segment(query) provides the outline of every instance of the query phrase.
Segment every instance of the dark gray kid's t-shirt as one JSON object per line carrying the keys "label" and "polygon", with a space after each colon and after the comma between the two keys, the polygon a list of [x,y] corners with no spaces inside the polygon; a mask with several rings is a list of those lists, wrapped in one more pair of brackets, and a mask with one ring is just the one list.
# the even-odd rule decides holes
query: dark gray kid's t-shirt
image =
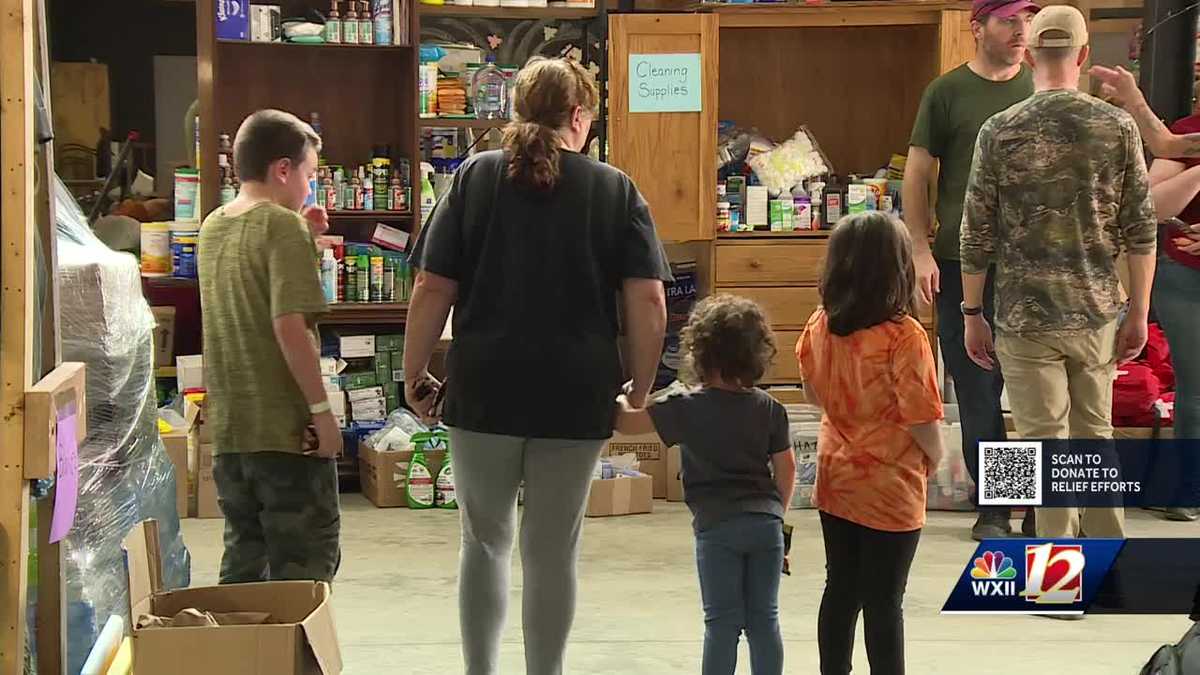
{"label": "dark gray kid's t-shirt", "polygon": [[726,518],[741,513],[767,513],[783,519],[785,506],[778,493],[770,468],[771,456],[791,448],[788,419],[785,408],[765,392],[758,389],[739,392],[706,388],[693,392],[673,395],[648,409],[657,431],[666,446],[682,445],[682,477],[686,501],[694,516],[694,528],[699,531],[709,528]]}

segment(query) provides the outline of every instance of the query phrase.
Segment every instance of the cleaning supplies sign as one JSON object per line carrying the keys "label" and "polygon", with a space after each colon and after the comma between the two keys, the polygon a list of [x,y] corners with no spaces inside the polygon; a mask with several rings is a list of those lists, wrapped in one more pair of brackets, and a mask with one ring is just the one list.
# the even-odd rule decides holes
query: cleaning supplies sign
{"label": "cleaning supplies sign", "polygon": [[701,112],[701,60],[699,52],[676,54],[629,54],[629,112],[634,113]]}

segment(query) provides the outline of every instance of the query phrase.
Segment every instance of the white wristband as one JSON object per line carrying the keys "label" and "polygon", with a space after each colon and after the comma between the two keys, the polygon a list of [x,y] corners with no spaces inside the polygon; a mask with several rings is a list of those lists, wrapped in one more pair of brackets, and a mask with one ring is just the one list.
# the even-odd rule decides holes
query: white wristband
{"label": "white wristband", "polygon": [[309,405],[309,410],[310,414],[315,415],[331,412],[332,408],[328,400],[326,400],[321,402]]}

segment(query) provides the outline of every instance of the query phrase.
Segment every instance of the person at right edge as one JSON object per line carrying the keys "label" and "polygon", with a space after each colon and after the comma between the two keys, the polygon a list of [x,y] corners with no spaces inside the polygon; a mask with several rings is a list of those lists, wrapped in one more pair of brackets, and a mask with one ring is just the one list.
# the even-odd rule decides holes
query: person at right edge
{"label": "person at right edge", "polygon": [[[943,362],[951,375],[960,413],[963,456],[972,479],[978,484],[978,443],[982,440],[1005,440],[1006,431],[1001,408],[1001,394],[1005,383],[999,370],[986,371],[973,363],[964,350],[959,257],[959,227],[972,154],[980,126],[990,117],[1033,94],[1031,71],[1021,63],[1025,53],[1027,24],[1039,7],[1028,0],[974,0],[971,23],[977,49],[973,59],[933,81],[925,91],[912,132],[902,191],[903,216],[912,238],[919,297],[927,306],[936,301],[937,329]],[[971,533],[975,540],[1008,536],[1011,531],[1011,510],[1006,507],[981,507]],[[929,244],[930,224],[929,185],[937,170],[937,230],[932,249]],[[984,296],[984,311],[989,320],[993,315],[993,275],[989,273]],[[1031,537],[1033,530],[1033,510],[1027,510],[1021,532]]]}
{"label": "person at right edge", "polygon": [[416,412],[428,418],[441,384],[428,373],[429,360],[453,306],[453,341],[448,356],[444,419],[450,430],[453,468],[462,530],[459,582],[460,625],[466,675],[493,675],[499,671],[499,656],[509,596],[512,546],[517,531],[517,493],[524,482],[524,509],[518,529],[523,572],[522,606],[526,674],[560,675],[575,611],[577,558],[586,502],[601,449],[614,430],[614,402],[624,381],[618,347],[618,312],[623,306],[633,404],[644,408],[656,373],[666,325],[664,283],[672,277],[647,204],[628,175],[582,155],[599,97],[595,80],[578,62],[535,57],[520,72],[514,83],[515,118],[504,130],[504,150],[476,153],[459,168],[448,192],[438,201],[411,255],[418,273],[409,311],[404,355],[405,397]]}
{"label": "person at right edge", "polygon": [[[1112,439],[1112,385],[1116,365],[1134,359],[1145,346],[1151,286],[1154,274],[1157,226],[1141,141],[1133,118],[1126,112],[1077,90],[1081,67],[1089,55],[1086,21],[1076,8],[1059,5],[1041,10],[1031,23],[1028,59],[1034,69],[1035,95],[986,121],[980,132],[965,200],[960,252],[963,274],[966,352],[984,369],[994,369],[996,355],[1015,394],[1010,400],[1017,433],[1025,439]],[[1124,537],[1124,513],[1121,507],[1038,508],[1037,537]],[[982,309],[986,271],[996,265],[996,344]],[[1124,319],[1118,320],[1123,304],[1115,259],[1124,249],[1130,266],[1130,304]]]}

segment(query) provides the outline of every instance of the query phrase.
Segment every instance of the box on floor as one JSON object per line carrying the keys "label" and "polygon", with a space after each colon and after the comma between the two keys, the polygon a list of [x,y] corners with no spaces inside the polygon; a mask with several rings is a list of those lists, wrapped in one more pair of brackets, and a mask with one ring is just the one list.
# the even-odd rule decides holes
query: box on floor
{"label": "box on floor", "polygon": [[668,478],[669,474],[667,449],[659,436],[655,433],[632,435],[615,433],[602,450],[602,456],[616,456],[628,454],[636,454],[638,461],[638,470],[652,478],[652,497],[663,499],[668,498]]}
{"label": "box on floor", "polygon": [[[170,673],[174,675],[209,675],[213,673],[239,673],[249,675],[338,675],[343,667],[328,583],[311,581],[287,581],[163,590],[157,524],[152,520],[135,525],[124,541],[127,561],[135,673]],[[188,608],[212,613],[261,612],[269,614],[268,623],[249,625],[139,628],[141,618],[149,616],[172,617]]]}
{"label": "box on floor", "polygon": [[189,455],[189,434],[184,429],[178,429],[161,435],[165,451],[172,463],[176,489],[176,500],[177,512],[180,518],[186,518],[190,516],[190,490],[191,478]]}
{"label": "box on floor", "polygon": [[593,479],[588,499],[586,515],[590,517],[612,516],[651,513],[653,506],[653,491],[656,480],[651,476],[643,473],[636,476],[620,476],[610,479]]}
{"label": "box on floor", "polygon": [[[377,507],[407,507],[405,492],[407,485],[407,475],[413,452],[409,450],[401,451],[379,451],[364,442],[360,445],[359,462],[359,470],[362,494]],[[445,452],[441,450],[433,450],[424,452],[431,475],[436,476],[445,461]]]}

